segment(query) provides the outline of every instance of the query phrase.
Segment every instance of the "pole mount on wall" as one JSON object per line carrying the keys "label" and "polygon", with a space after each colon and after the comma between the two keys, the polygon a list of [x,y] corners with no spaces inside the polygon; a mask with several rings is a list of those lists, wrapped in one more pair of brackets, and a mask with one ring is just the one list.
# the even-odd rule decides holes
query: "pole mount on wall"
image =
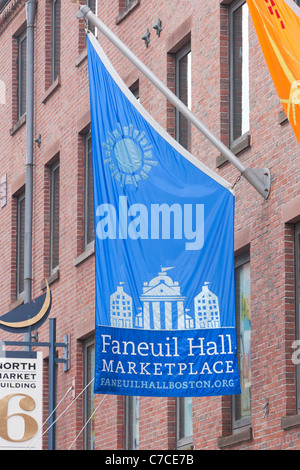
{"label": "pole mount on wall", "polygon": [[[241,174],[257,191],[266,201],[270,195],[271,183],[271,177],[269,169],[251,169],[246,167],[221,140],[220,140],[198,119],[168,87],[154,75],[150,69],[110,30],[90,9],[87,5],[82,5],[77,13],[77,19],[88,19],[90,23],[94,26],[123,53],[123,55],[135,65],[138,69],[178,110],[184,116],[214,145],[229,162],[235,166]],[[74,4],[75,2],[79,5],[78,0],[71,0]]]}
{"label": "pole mount on wall", "polygon": [[156,24],[153,25],[153,29],[157,30],[156,31],[157,36],[160,37],[160,34],[162,30],[162,21],[159,19],[161,18],[159,18]]}
{"label": "pole mount on wall", "polygon": [[261,193],[265,199],[268,199],[271,189],[271,176],[270,172],[268,168],[260,169],[254,169],[246,168],[245,170],[240,173],[255,187],[253,183],[257,182],[261,187],[263,192]]}
{"label": "pole mount on wall", "polygon": [[148,48],[148,46],[150,42],[150,32],[148,28],[147,27],[146,33],[142,36],[142,40],[144,41],[147,48]]}

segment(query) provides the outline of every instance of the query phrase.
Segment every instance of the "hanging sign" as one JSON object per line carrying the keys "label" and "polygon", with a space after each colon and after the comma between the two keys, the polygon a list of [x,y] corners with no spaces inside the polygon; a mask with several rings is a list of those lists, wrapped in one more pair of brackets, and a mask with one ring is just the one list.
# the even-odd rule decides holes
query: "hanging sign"
{"label": "hanging sign", "polygon": [[42,428],[43,392],[43,382],[42,377],[43,365],[42,352],[37,352],[35,358],[21,357],[3,357],[3,352],[0,358],[0,450],[42,450],[42,445],[41,432]]}
{"label": "hanging sign", "polygon": [[94,188],[96,287],[96,354],[95,393],[147,396],[208,396],[240,393],[236,348],[233,239],[234,235],[234,198],[229,184],[198,161],[165,132],[148,114],[126,87],[108,61],[97,40],[90,32],[87,37],[91,110]]}
{"label": "hanging sign", "polygon": [[268,68],[281,103],[295,135],[300,143],[300,44],[299,40],[300,28],[300,13],[299,2],[292,0],[247,0],[247,2],[251,16]]}
{"label": "hanging sign", "polygon": [[36,329],[42,325],[47,319],[51,309],[51,305],[52,297],[47,280],[46,281],[46,285],[47,289],[46,292],[37,298],[14,309],[5,314],[0,317],[0,328],[6,331],[17,334],[29,332],[32,327]]}

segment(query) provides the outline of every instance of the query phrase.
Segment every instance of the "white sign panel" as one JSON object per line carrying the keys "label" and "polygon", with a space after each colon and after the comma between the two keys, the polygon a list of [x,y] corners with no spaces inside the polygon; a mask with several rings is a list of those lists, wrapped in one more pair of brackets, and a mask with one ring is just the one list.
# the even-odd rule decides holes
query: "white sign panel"
{"label": "white sign panel", "polygon": [[0,450],[23,450],[28,449],[42,450],[42,445],[41,433],[42,431],[42,412],[43,374],[43,362],[42,353],[38,352],[36,358],[12,358],[0,357]]}

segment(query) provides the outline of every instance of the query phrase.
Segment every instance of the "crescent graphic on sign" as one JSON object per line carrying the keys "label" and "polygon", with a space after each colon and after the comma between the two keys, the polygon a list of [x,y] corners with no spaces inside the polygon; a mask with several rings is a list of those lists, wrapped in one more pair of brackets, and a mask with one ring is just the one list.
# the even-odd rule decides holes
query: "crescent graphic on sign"
{"label": "crescent graphic on sign", "polygon": [[37,314],[33,317],[29,319],[23,321],[11,322],[1,321],[0,319],[0,325],[11,328],[25,328],[33,325],[39,322],[44,316],[47,312],[51,303],[51,295],[49,287],[47,280],[46,279],[46,283],[47,289],[45,299],[43,304],[41,308]]}

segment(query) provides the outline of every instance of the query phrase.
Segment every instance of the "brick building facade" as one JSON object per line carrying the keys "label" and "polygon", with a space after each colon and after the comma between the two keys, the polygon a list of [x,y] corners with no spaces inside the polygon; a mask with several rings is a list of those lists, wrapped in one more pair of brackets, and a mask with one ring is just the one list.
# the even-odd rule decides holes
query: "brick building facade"
{"label": "brick building facade", "polygon": [[[74,396],[78,398],[56,424],[56,449],[181,449],[300,449],[299,378],[294,342],[299,338],[300,258],[300,161],[299,145],[285,116],[266,66],[245,2],[241,0],[150,0],[112,0],[95,4],[95,0],[89,0],[88,5],[152,71],[191,108],[194,113],[250,168],[270,168],[272,179],[271,196],[265,201],[195,128],[191,127],[147,80],[98,32],[101,44],[118,73],[146,109],[161,125],[196,157],[235,186],[236,202],[235,241],[237,314],[242,390],[241,396],[185,399],[108,396],[93,396],[91,384],[94,356],[94,266],[93,221],[91,207],[91,149],[87,57],[83,22],[76,19],[77,6],[67,0],[38,0],[35,23],[34,84],[34,148],[32,297],[37,297],[44,291],[46,277],[52,290],[53,302],[51,314],[57,320],[57,338],[60,342],[66,334],[71,334],[71,368],[66,372],[57,364],[57,416],[70,404]],[[24,269],[23,262],[25,165],[26,157],[26,117],[24,100],[26,21],[25,0],[0,1],[0,123],[1,129],[0,152],[1,203],[0,214],[0,295],[1,315],[24,302]],[[46,323],[39,330],[39,342],[49,339]],[[44,349],[45,383],[48,369],[47,353]],[[2,331],[1,340],[12,339],[11,335]],[[47,416],[47,391],[45,387],[45,420]],[[95,414],[83,430],[84,424],[94,410]]]}

